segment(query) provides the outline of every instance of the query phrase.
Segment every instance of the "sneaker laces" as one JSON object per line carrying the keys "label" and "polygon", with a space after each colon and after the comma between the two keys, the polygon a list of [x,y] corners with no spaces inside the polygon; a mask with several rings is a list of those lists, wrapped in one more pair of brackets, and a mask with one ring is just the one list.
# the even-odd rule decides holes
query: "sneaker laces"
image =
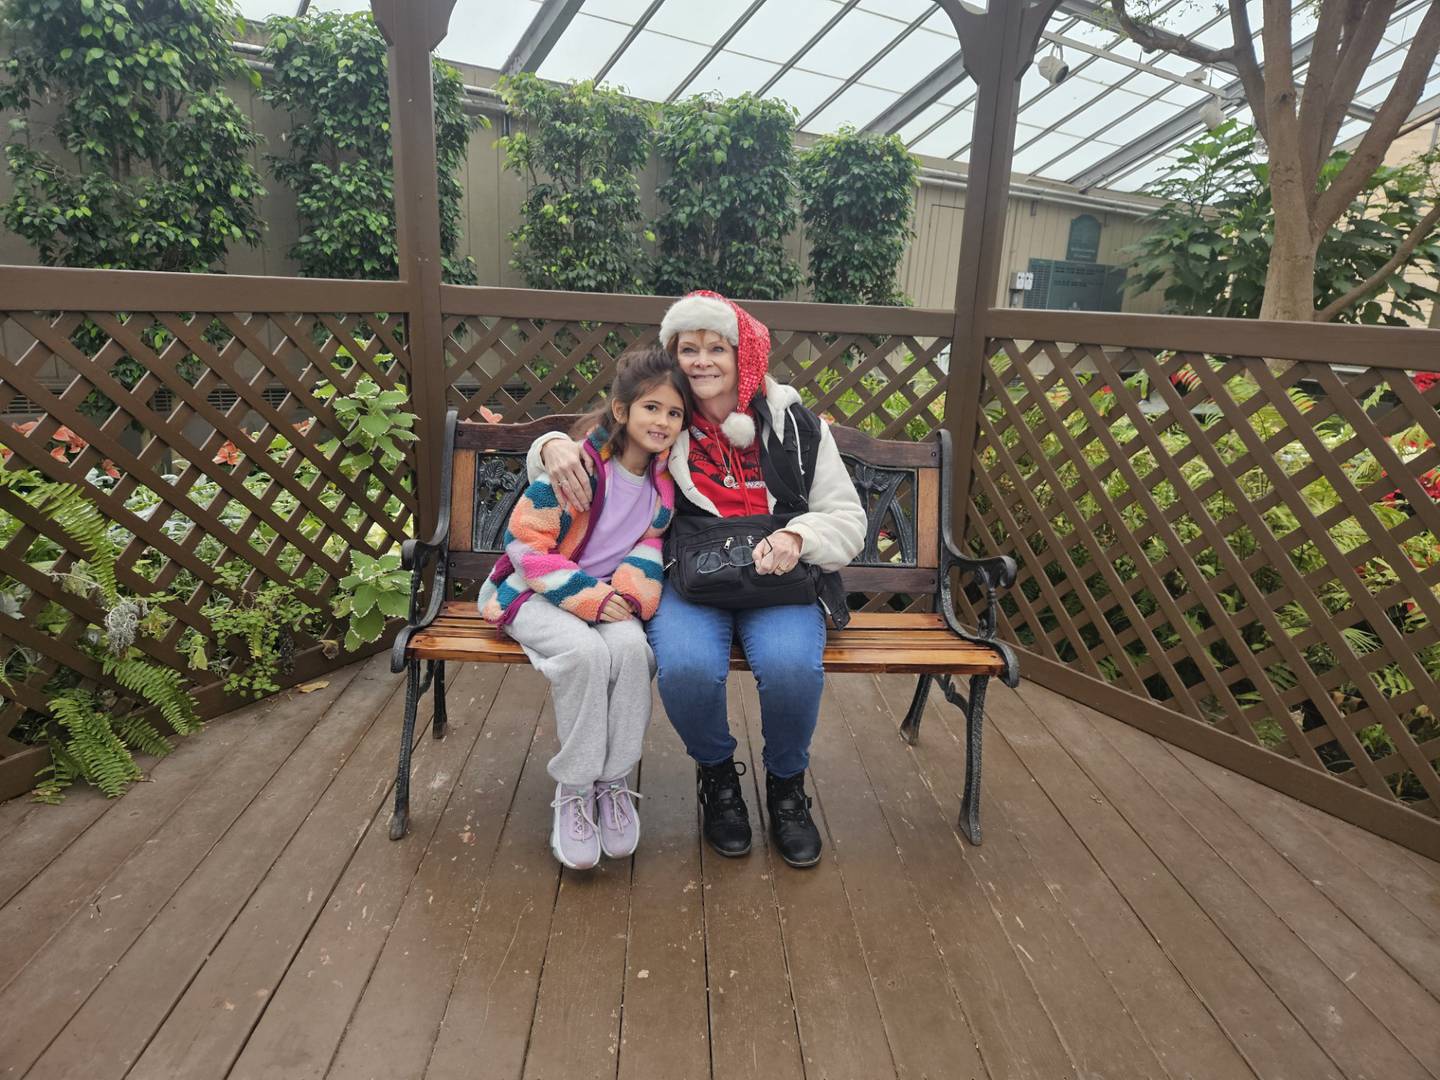
{"label": "sneaker laces", "polygon": [[570,820],[570,830],[572,838],[579,840],[586,840],[595,832],[597,823],[587,814],[585,793],[573,793],[560,796],[550,803],[550,807],[559,809],[573,802],[575,813]]}
{"label": "sneaker laces", "polygon": [[644,798],[641,794],[629,789],[627,780],[623,778],[619,780],[602,782],[597,792],[597,817],[604,819],[608,803],[610,817],[614,818],[616,829],[626,829],[630,823],[630,808],[634,805],[630,800]]}

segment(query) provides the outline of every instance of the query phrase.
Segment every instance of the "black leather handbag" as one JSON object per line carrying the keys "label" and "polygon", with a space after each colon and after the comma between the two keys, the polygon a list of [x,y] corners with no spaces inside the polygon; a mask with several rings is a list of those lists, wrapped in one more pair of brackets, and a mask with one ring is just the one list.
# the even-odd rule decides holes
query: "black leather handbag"
{"label": "black leather handbag", "polygon": [[676,516],[666,539],[665,561],[671,585],[691,602],[730,610],[789,604],[815,604],[818,600],[819,568],[801,562],[785,574],[759,574],[754,570],[755,546],[784,525],[788,518],[777,513],[725,518],[696,514]]}

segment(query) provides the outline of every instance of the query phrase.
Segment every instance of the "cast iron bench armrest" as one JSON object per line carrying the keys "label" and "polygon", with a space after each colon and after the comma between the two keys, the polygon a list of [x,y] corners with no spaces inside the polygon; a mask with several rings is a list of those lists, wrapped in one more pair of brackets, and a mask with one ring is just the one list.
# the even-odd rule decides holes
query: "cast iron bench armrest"
{"label": "cast iron bench armrest", "polygon": [[[450,408],[447,412],[444,428],[444,446],[452,449],[443,456],[440,480],[440,505],[436,528],[430,540],[409,539],[402,543],[401,554],[402,567],[411,570],[411,591],[407,624],[397,634],[392,647],[391,667],[394,674],[404,672],[406,665],[406,650],[412,635],[434,622],[446,595],[451,520],[451,486],[453,467],[453,449],[458,422],[458,411]],[[422,616],[419,608],[424,589],[424,571],[432,556],[436,558],[436,568],[428,607]]]}
{"label": "cast iron bench armrest", "polygon": [[[1012,689],[1019,685],[1019,659],[1008,644],[996,638],[997,591],[1013,586],[1017,576],[1017,566],[1014,559],[1008,556],[997,556],[977,559],[959,554],[947,534],[944,538],[939,579],[940,609],[949,628],[964,640],[985,645],[1000,654],[1005,666],[1001,679]],[[985,593],[985,603],[979,614],[979,624],[975,633],[966,629],[956,616],[949,571],[957,567],[963,577],[969,575]]]}

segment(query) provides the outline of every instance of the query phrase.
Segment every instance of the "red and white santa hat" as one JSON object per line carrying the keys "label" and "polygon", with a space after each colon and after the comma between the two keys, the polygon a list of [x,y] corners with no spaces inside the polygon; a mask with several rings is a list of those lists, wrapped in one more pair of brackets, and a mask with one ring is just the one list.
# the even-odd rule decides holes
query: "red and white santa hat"
{"label": "red and white santa hat", "polygon": [[768,328],[737,304],[712,291],[698,290],[686,295],[671,305],[663,317],[660,329],[660,345],[668,349],[676,336],[683,331],[713,331],[732,344],[736,351],[738,371],[738,406],[722,423],[721,429],[733,445],[744,449],[753,443],[756,433],[755,423],[749,411],[752,399],[763,384],[767,371],[770,340]]}

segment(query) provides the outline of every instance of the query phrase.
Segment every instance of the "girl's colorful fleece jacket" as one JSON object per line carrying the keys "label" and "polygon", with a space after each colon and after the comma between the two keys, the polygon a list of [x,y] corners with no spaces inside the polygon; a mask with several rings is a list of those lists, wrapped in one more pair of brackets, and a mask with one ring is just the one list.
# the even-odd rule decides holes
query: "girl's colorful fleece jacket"
{"label": "girl's colorful fleece jacket", "polygon": [[504,538],[505,550],[479,592],[478,603],[482,617],[496,625],[507,624],[526,600],[537,594],[587,622],[597,622],[607,599],[615,593],[624,598],[641,619],[649,619],[658,607],[663,579],[662,536],[674,514],[674,484],[668,470],[668,452],[653,457],[650,474],[658,495],[651,525],[605,583],[584,572],[578,564],[594,521],[598,520],[605,496],[605,463],[611,453],[601,450],[608,438],[603,429],[596,429],[582,446],[596,464],[590,509],[573,516],[563,510],[547,475],[540,475],[520,496],[511,514]]}

